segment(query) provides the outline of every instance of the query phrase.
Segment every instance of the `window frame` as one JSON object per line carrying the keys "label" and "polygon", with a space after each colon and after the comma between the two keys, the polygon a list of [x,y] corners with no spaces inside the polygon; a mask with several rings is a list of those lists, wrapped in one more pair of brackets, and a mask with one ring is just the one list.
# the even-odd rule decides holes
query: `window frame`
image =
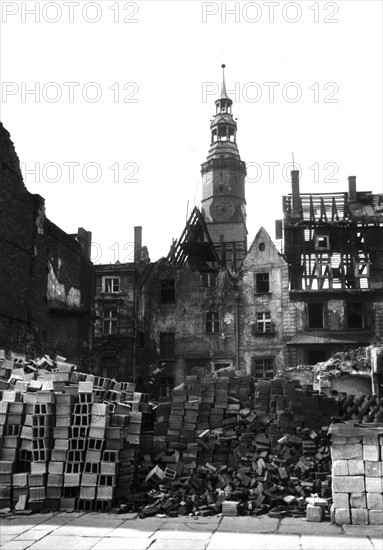
{"label": "window frame", "polygon": [[262,312],[256,312],[256,319],[254,327],[255,327],[255,334],[262,335],[270,335],[274,332],[273,328],[273,324],[271,320],[271,311],[264,311]]}
{"label": "window frame", "polygon": [[[121,291],[121,279],[120,277],[108,276],[104,276],[102,280],[102,289],[103,293],[108,294],[119,294]],[[107,281],[111,281],[111,283],[110,290],[107,290]],[[116,281],[118,281],[117,286],[119,287],[116,289],[114,288],[115,282]]]}
{"label": "window frame", "polygon": [[[275,375],[275,356],[262,356],[258,357],[252,357],[252,376],[259,380],[268,380],[272,379]],[[262,362],[262,373],[265,374],[269,372],[270,376],[263,376],[261,377],[257,376],[257,361],[258,363]],[[268,361],[268,365],[264,364]]]}
{"label": "window frame", "polygon": [[204,288],[215,288],[217,285],[218,274],[215,272],[203,272],[205,273],[201,273],[200,277],[201,279],[201,283]]}
{"label": "window frame", "polygon": [[210,311],[205,313],[205,330],[207,334],[212,334],[210,335],[219,334],[220,332],[220,327],[219,312],[215,311]]}
{"label": "window frame", "polygon": [[[258,272],[260,273],[255,273],[255,293],[258,294],[266,294],[270,293],[270,272]],[[267,283],[267,290],[260,288],[260,286],[265,285],[266,281]],[[267,276],[267,281],[265,277],[264,280],[260,280],[262,276]]]}
{"label": "window frame", "polygon": [[[105,336],[113,336],[119,334],[119,322],[118,307],[114,306],[104,307],[102,314],[102,334]],[[107,323],[109,327],[109,330],[104,330]],[[115,323],[115,331],[113,331],[113,323]],[[115,312],[115,315],[112,315],[112,312]],[[105,315],[110,312],[110,315]]]}

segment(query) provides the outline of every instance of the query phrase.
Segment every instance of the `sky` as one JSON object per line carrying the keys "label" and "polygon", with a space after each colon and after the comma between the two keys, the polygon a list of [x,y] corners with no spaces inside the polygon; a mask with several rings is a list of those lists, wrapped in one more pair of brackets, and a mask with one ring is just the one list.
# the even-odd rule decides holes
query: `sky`
{"label": "sky", "polygon": [[237,143],[248,170],[246,186],[248,242],[252,242],[261,225],[275,238],[275,219],[282,219],[282,196],[291,192],[289,180],[293,155],[295,166],[301,170],[301,192],[347,191],[347,176],[357,175],[357,189],[382,193],[382,2],[365,0],[278,2],[222,2],[139,0],[135,2],[100,0],[95,2],[79,1],[1,1],[1,120],[10,133],[20,160],[27,190],[45,197],[47,217],[69,234],[81,226],[93,233],[92,259],[96,264],[132,261],[134,225],[143,227],[143,244],[147,246],[152,262],[167,255],[173,239],[180,238],[188,214],[202,199],[200,167],[206,159],[210,143],[210,124],[222,78],[221,64],[226,64],[227,93],[233,100],[233,114],[238,123]]}

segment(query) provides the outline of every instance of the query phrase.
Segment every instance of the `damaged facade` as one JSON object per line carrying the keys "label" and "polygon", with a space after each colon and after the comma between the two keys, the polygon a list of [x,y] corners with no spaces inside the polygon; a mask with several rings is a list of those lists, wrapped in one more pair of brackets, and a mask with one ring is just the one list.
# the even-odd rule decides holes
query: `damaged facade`
{"label": "damaged facade", "polygon": [[245,179],[247,166],[240,156],[237,144],[237,125],[232,113],[232,104],[223,81],[221,97],[215,101],[215,113],[210,124],[211,140],[207,158],[201,167],[202,185],[201,208],[193,210],[179,239],[173,243],[168,255],[152,263],[142,242],[141,228],[135,228],[135,249],[133,262],[92,266],[90,260],[91,234],[80,228],[77,236],[67,235],[45,217],[44,200],[38,195],[31,195],[24,187],[17,157],[7,132],[1,127],[2,150],[0,235],[2,249],[7,260],[0,274],[0,346],[12,351],[60,353],[74,359],[91,344],[92,354],[87,366],[97,375],[136,382],[139,390],[165,396],[188,375],[205,375],[226,368],[243,370],[257,379],[272,378],[286,369],[326,361],[333,353],[352,347],[366,346],[383,338],[383,195],[357,191],[355,177],[349,177],[349,192],[301,194],[299,190],[299,172],[292,171],[292,194],[283,198],[283,224],[279,223],[278,246],[274,243],[264,228],[260,228],[249,249],[247,243]]}
{"label": "damaged facade", "polygon": [[315,364],[328,359],[332,353],[354,346],[367,345],[376,339],[383,339],[383,196],[369,192],[356,192],[356,177],[349,177],[349,192],[310,194],[299,194],[299,172],[292,171],[292,194],[283,198],[284,222],[284,256],[289,265],[290,313],[294,334],[288,343],[289,351],[288,367],[300,364]]}
{"label": "damaged facade", "polygon": [[45,217],[44,199],[39,195],[29,193],[24,185],[18,158],[8,132],[0,123],[0,213],[0,236],[1,258],[0,281],[0,347],[23,354],[57,353],[85,361],[89,354],[90,338],[90,311],[92,296],[92,265],[90,259],[91,234],[80,227],[77,235],[68,235]]}

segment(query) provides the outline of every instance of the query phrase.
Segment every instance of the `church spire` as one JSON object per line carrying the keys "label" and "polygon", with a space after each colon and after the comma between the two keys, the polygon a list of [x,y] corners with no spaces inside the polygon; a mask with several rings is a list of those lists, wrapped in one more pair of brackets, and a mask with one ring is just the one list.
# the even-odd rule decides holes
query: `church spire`
{"label": "church spire", "polygon": [[228,155],[239,159],[240,158],[236,142],[237,122],[233,119],[232,110],[232,106],[233,102],[227,94],[225,76],[225,64],[222,65],[223,77],[221,91],[221,97],[215,101],[216,108],[216,112],[210,126],[211,132],[211,141],[208,159],[227,157]]}
{"label": "church spire", "polygon": [[221,99],[230,99],[227,94],[226,88],[225,75],[225,69],[226,65],[224,64],[222,64],[222,70],[223,76],[221,90]]}

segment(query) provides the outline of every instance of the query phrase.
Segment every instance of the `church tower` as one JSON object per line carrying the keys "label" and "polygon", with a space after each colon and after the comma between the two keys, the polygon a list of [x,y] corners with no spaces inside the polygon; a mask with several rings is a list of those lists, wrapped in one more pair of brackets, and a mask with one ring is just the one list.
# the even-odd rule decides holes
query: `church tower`
{"label": "church tower", "polygon": [[206,162],[202,164],[202,214],[207,225],[210,236],[217,249],[228,264],[232,263],[236,267],[246,252],[247,240],[245,187],[246,167],[245,161],[241,161],[236,141],[237,124],[232,115],[232,100],[227,96],[224,69],[226,65],[222,65],[223,73],[223,81],[221,91],[221,97],[215,101],[216,112],[211,122],[211,143]]}

